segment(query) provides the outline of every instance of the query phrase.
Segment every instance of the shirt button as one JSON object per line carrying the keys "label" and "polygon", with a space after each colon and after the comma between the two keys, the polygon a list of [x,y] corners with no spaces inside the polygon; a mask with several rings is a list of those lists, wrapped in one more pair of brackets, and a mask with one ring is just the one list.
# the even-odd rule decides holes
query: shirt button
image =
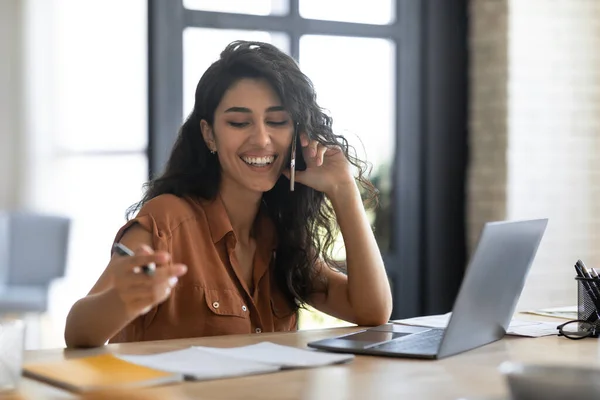
{"label": "shirt button", "polygon": [[219,302],[215,302],[217,301],[213,302],[213,304],[212,304],[215,309],[219,308]]}
{"label": "shirt button", "polygon": [[255,331],[257,333],[261,333],[262,332],[261,328],[256,328]]}
{"label": "shirt button", "polygon": [[246,312],[247,310],[247,308],[244,304],[242,307],[242,311]]}

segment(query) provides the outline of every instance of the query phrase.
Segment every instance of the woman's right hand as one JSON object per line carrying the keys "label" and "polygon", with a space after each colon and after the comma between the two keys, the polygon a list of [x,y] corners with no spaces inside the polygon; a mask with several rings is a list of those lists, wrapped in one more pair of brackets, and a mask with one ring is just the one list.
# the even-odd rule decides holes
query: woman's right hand
{"label": "woman's right hand", "polygon": [[[187,267],[182,264],[170,264],[171,257],[169,253],[161,251],[155,253],[149,246],[143,245],[131,256],[114,256],[110,263],[109,267],[112,271],[113,288],[123,304],[128,315],[133,318],[146,313],[153,307],[165,301],[169,296],[179,277],[187,273]],[[141,267],[155,262],[156,268],[155,273],[151,276],[138,272]]]}

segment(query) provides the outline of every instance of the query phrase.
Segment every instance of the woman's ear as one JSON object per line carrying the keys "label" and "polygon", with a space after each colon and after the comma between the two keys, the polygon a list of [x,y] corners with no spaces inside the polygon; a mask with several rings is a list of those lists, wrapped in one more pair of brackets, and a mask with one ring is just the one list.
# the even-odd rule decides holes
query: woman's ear
{"label": "woman's ear", "polygon": [[216,146],[213,131],[211,127],[206,120],[202,119],[200,123],[200,126],[203,138],[207,146],[212,153],[216,152]]}

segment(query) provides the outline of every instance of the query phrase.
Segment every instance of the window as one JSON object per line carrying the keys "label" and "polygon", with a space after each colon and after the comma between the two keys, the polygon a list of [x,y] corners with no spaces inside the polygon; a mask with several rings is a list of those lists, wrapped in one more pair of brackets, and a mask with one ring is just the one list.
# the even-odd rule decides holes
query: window
{"label": "window", "polygon": [[388,24],[395,21],[395,0],[379,0],[359,1],[337,0],[299,0],[299,10],[301,17],[309,19],[339,21],[370,24]]}
{"label": "window", "polygon": [[[333,118],[335,131],[344,134],[362,159],[366,157],[373,167],[370,177],[380,192],[381,207],[370,214],[381,249],[389,254],[394,249],[389,245],[392,232],[391,215],[392,177],[395,160],[397,79],[396,48],[400,31],[395,25],[396,13],[393,0],[378,0],[370,2],[310,1],[263,0],[250,2],[226,1],[182,0],[179,11],[156,0],[151,0],[150,19],[153,25],[149,36],[156,39],[149,44],[155,55],[150,61],[151,70],[157,77],[155,92],[151,86],[151,103],[157,107],[151,115],[151,146],[160,146],[150,158],[151,170],[161,170],[166,160],[165,147],[172,144],[181,121],[193,108],[195,88],[200,77],[229,42],[239,39],[271,42],[298,60],[302,69],[315,84],[320,105],[326,109]],[[331,325],[340,323],[321,314],[311,313],[308,319],[305,314],[300,322],[300,327]],[[340,239],[335,257],[344,258],[343,244]],[[180,35],[181,42],[163,40]],[[166,100],[181,96],[181,104]],[[180,67],[182,72],[181,81],[175,76]]]}
{"label": "window", "polygon": [[230,43],[235,40],[242,38],[249,40],[268,42],[273,44],[284,51],[289,52],[289,39],[286,34],[278,33],[272,33],[261,31],[252,31],[250,32],[238,30],[212,29],[198,28],[189,27],[183,31],[183,102],[184,118],[190,113],[193,108],[195,91],[197,83],[210,64],[218,59],[220,52]]}
{"label": "window", "polygon": [[[385,222],[390,218],[382,218],[382,213],[388,212],[392,169],[396,137],[395,122],[395,47],[393,42],[387,39],[313,35],[305,35],[300,38],[300,63],[303,70],[313,82],[316,88],[321,106],[329,110],[334,122],[333,126],[335,131],[344,135],[356,150],[359,157],[372,164],[372,173],[370,177],[380,192],[380,207],[369,213],[377,234],[381,251],[389,251],[390,224]],[[332,54],[344,54],[341,58]]]}
{"label": "window", "polygon": [[241,0],[183,0],[184,7],[188,9],[218,12],[246,14],[259,15],[286,14],[287,10],[287,4],[285,1],[275,0],[255,0],[249,1]]}
{"label": "window", "polygon": [[147,107],[147,0],[87,2],[55,0],[50,13],[28,17],[36,22],[27,27],[31,30],[31,55],[40,59],[31,61],[32,73],[27,75],[29,82],[31,132],[32,172],[28,178],[30,208],[68,216],[72,221],[66,276],[51,287],[49,299],[49,324],[43,326],[40,347],[63,347],[64,325],[67,313],[74,302],[89,291],[108,263],[112,241],[119,227],[125,223],[126,208],[141,199],[142,185],[147,179],[148,161],[146,152],[148,140]]}

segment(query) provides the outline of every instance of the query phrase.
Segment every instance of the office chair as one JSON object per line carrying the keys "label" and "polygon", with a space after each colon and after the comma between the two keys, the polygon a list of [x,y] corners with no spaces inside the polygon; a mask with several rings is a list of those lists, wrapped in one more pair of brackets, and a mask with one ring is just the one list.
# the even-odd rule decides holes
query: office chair
{"label": "office chair", "polygon": [[5,314],[43,313],[47,310],[49,285],[55,279],[64,276],[67,256],[70,220],[64,217],[44,215],[25,212],[0,212],[0,315]]}

